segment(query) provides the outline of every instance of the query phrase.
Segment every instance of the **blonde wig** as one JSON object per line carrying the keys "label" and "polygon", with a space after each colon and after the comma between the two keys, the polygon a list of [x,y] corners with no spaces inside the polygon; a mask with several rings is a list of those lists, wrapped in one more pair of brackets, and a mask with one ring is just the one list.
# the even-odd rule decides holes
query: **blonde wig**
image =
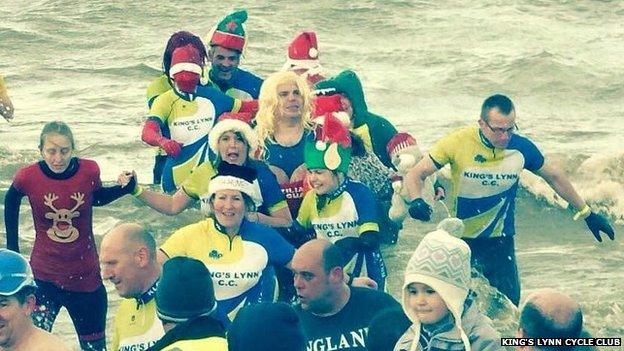
{"label": "blonde wig", "polygon": [[259,110],[255,118],[257,125],[255,129],[258,135],[261,146],[265,146],[265,139],[273,140],[273,136],[275,129],[275,124],[276,114],[278,109],[279,99],[277,90],[279,85],[286,84],[295,83],[303,99],[303,104],[300,122],[304,129],[311,129],[311,92],[307,82],[304,78],[291,71],[284,71],[274,73],[267,78],[262,85],[259,96]]}

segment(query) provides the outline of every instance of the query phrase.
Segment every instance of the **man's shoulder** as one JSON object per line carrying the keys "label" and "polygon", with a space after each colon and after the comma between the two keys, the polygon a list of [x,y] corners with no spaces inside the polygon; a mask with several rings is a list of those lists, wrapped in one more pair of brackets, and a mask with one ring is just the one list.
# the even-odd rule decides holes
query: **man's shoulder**
{"label": "man's shoulder", "polygon": [[70,349],[59,337],[51,333],[38,328],[37,327],[35,337],[31,338],[31,343],[28,344],[28,350],[53,351],[69,351]]}
{"label": "man's shoulder", "polygon": [[351,294],[350,301],[363,302],[367,304],[378,304],[375,306],[384,305],[388,307],[399,305],[397,301],[390,295],[385,292],[374,289],[367,288],[361,287],[351,287]]}
{"label": "man's shoulder", "polygon": [[244,69],[238,68],[239,76],[240,79],[244,79],[253,81],[256,83],[262,84],[263,80],[263,79],[256,74]]}

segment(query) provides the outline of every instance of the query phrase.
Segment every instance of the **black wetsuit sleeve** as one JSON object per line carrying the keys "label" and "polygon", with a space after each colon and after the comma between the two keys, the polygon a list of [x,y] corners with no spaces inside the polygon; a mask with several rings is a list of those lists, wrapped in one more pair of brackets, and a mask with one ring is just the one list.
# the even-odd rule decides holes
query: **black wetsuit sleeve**
{"label": "black wetsuit sleeve", "polygon": [[129,183],[123,188],[119,185],[108,187],[103,186],[96,190],[93,194],[94,198],[93,202],[93,206],[97,207],[106,205],[124,196],[124,195],[132,193],[132,192],[136,185],[136,181],[134,176]]}
{"label": "black wetsuit sleeve", "polygon": [[361,233],[359,237],[361,246],[365,249],[371,250],[378,249],[380,244],[380,233],[375,231],[368,231]]}
{"label": "black wetsuit sleeve", "polygon": [[7,249],[17,252],[19,252],[18,227],[19,227],[19,215],[21,199],[26,195],[11,185],[5,196],[4,209],[5,226],[7,238]]}

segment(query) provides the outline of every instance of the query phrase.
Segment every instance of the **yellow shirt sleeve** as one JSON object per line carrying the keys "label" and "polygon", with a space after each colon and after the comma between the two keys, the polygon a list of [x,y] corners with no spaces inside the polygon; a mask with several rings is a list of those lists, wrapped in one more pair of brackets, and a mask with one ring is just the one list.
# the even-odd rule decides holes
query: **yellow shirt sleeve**
{"label": "yellow shirt sleeve", "polygon": [[215,169],[209,161],[206,161],[193,169],[192,173],[186,178],[182,185],[183,191],[190,197],[196,200],[200,199],[200,196],[208,193],[209,181],[216,173]]}
{"label": "yellow shirt sleeve", "polygon": [[[461,136],[466,136],[467,128],[461,128],[461,129],[455,131],[438,140],[431,148],[429,152],[430,157],[439,165],[437,166],[443,166],[449,163],[453,163],[454,155],[455,152],[462,149],[462,141],[465,141],[464,137]],[[473,129],[475,129],[471,127],[467,127]]]}
{"label": "yellow shirt sleeve", "polygon": [[297,220],[298,223],[305,228],[311,228],[311,222],[312,212],[316,205],[316,197],[314,191],[308,191],[303,200],[298,213]]}
{"label": "yellow shirt sleeve", "polygon": [[163,74],[152,81],[149,85],[146,92],[146,98],[149,106],[151,106],[152,102],[160,95],[173,88],[170,84],[169,79]]}
{"label": "yellow shirt sleeve", "polygon": [[158,96],[153,102],[149,110],[148,117],[152,117],[160,119],[164,124],[166,124],[172,109],[171,107],[173,102],[171,94],[174,94],[170,89],[169,91]]}
{"label": "yellow shirt sleeve", "polygon": [[176,231],[161,245],[160,249],[170,258],[178,256],[189,256],[189,248],[193,243],[193,234],[201,230],[202,222],[195,223],[181,228]]}
{"label": "yellow shirt sleeve", "polygon": [[7,90],[5,85],[3,77],[0,74],[0,95],[5,95],[7,94]]}

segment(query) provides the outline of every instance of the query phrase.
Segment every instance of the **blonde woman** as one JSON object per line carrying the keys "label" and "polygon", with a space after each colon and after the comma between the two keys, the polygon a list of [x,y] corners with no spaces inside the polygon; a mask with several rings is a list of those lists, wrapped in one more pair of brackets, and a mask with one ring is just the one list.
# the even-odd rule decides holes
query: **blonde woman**
{"label": "blonde woman", "polygon": [[260,143],[264,146],[264,157],[275,175],[288,203],[291,214],[296,215],[303,197],[303,182],[306,172],[304,164],[303,151],[305,138],[311,131],[311,93],[305,78],[299,76],[292,71],[274,73],[265,80],[260,91],[259,102],[259,110],[256,116],[257,128]]}

